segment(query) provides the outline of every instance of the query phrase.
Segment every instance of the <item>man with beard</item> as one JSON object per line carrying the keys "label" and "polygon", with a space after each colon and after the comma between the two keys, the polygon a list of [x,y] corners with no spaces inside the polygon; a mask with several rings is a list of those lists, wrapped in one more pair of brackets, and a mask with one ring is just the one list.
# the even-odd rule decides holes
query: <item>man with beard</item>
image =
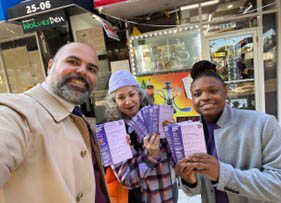
{"label": "man with beard", "polygon": [[94,134],[79,109],[79,105],[85,102],[92,94],[95,87],[98,68],[98,61],[95,50],[83,43],[71,43],[60,48],[54,58],[48,62],[48,76],[45,82],[21,94],[1,94],[0,99],[0,203],[70,203],[79,202],[92,203],[97,202],[101,203],[109,201],[98,145]]}

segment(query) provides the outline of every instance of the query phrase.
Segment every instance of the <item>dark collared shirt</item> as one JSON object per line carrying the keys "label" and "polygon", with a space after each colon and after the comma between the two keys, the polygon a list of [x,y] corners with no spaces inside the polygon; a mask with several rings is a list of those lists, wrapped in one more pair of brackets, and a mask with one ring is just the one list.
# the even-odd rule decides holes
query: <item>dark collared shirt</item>
{"label": "dark collared shirt", "polygon": [[[203,121],[204,129],[207,148],[208,154],[212,155],[218,159],[217,154],[215,142],[214,135],[214,130],[220,128],[216,123],[217,122],[208,122],[204,120]],[[218,191],[216,187],[214,187],[216,203],[227,203],[229,202],[228,199],[226,192],[219,190]]]}

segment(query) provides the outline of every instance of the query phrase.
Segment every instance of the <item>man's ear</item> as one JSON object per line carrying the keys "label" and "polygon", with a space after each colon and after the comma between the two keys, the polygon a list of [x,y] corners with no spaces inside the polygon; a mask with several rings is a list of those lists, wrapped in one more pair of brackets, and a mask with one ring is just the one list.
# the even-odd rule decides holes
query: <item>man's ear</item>
{"label": "man's ear", "polygon": [[50,59],[48,62],[48,73],[50,71],[54,63],[54,59]]}

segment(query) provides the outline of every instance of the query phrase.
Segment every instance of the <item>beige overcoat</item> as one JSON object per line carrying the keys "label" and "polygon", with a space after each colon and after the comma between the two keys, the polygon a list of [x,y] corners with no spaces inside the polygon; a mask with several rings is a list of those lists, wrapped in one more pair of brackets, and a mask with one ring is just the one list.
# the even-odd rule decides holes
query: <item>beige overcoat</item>
{"label": "beige overcoat", "polygon": [[81,118],[71,114],[58,99],[45,90],[39,84],[37,86],[22,94],[4,94],[0,96],[0,203],[72,203],[76,202],[91,203],[95,203],[95,189],[96,185],[94,175],[91,153],[91,143],[93,146],[102,176],[102,189],[107,193],[98,145],[94,144],[92,138],[89,134],[86,124]]}

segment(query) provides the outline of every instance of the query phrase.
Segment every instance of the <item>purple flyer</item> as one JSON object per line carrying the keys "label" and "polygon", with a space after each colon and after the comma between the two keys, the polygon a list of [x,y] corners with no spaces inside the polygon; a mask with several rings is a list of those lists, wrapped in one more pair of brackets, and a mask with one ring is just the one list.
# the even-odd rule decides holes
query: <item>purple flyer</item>
{"label": "purple flyer", "polygon": [[149,112],[150,110],[150,106],[146,106],[142,108],[141,111],[143,117],[144,123],[149,134],[153,134],[152,133],[150,125],[150,116]]}
{"label": "purple flyer", "polygon": [[104,128],[104,124],[99,124],[101,125],[96,125],[96,131],[97,137],[99,141],[99,144],[102,158],[103,164],[106,167],[113,164],[112,159],[110,152],[109,146],[107,140]]}
{"label": "purple flyer", "polygon": [[129,159],[132,158],[132,153],[130,145],[129,145],[126,137],[127,135],[126,129],[125,125],[124,120],[117,120],[119,121],[114,121],[105,123],[100,125],[97,125],[97,137],[98,137],[101,150],[101,152],[103,163],[105,167],[109,165],[116,164]]}
{"label": "purple flyer", "polygon": [[178,124],[182,125],[181,126],[181,131],[183,143],[184,148],[185,156],[188,156],[194,153],[207,153],[205,139],[202,123],[198,122],[183,122]]}
{"label": "purple flyer", "polygon": [[173,162],[176,164],[177,161],[175,153],[175,148],[173,142],[172,132],[171,129],[172,131],[171,127],[167,126],[164,126],[164,131],[168,145],[169,149],[170,150]]}
{"label": "purple flyer", "polygon": [[159,105],[153,105],[152,108],[153,109],[152,114],[152,133],[159,133],[159,107],[160,109]]}
{"label": "purple flyer", "polygon": [[184,149],[180,127],[180,126],[176,124],[171,126],[173,139],[174,149],[176,157],[176,161],[178,161],[184,159],[185,155],[184,153]]}
{"label": "purple flyer", "polygon": [[163,129],[163,122],[167,120],[169,121],[173,121],[173,117],[174,111],[173,107],[170,105],[159,105],[159,117],[158,115],[159,119],[158,118],[159,122],[159,130],[160,138],[165,138],[165,135]]}

